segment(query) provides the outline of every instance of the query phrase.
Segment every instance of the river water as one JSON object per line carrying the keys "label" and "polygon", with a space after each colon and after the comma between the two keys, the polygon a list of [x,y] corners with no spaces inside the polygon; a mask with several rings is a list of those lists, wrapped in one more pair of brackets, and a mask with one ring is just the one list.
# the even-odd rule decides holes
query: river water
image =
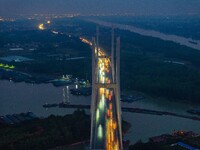
{"label": "river water", "polygon": [[[63,99],[63,87],[55,87],[51,84],[35,84],[19,83],[15,83],[8,81],[4,81],[0,80],[0,115],[4,115],[9,114],[25,112],[30,111],[36,114],[37,116],[46,117],[51,114],[58,115],[63,115],[72,113],[75,109],[59,108],[55,108],[45,109],[41,106],[46,103],[60,103]],[[130,140],[132,144],[138,141],[138,140],[147,141],[149,137],[155,136],[166,133],[170,133],[175,130],[179,130],[194,131],[200,134],[200,121],[196,121],[187,119],[170,116],[161,116],[123,112],[122,115],[123,119],[131,123],[132,127],[126,135],[125,138]],[[174,102],[164,101],[161,99],[144,99],[130,104],[122,103],[122,106],[143,108],[157,110],[173,112],[181,114],[186,114],[186,110],[190,108],[194,108],[198,106],[193,105],[185,104]],[[82,96],[74,96],[70,94],[69,96],[72,104],[90,104],[91,100],[90,96],[86,97]],[[87,112],[89,113],[89,109]]]}
{"label": "river water", "polygon": [[115,26],[114,27],[122,30],[126,30],[132,32],[137,33],[141,35],[153,37],[168,41],[172,41],[181,45],[182,45],[198,50],[200,50],[200,40],[194,40],[190,38],[187,38],[175,35],[165,34],[157,31],[144,29],[136,27],[132,25],[121,24],[109,22],[98,20],[90,19],[86,20],[100,25],[102,26],[109,27]]}

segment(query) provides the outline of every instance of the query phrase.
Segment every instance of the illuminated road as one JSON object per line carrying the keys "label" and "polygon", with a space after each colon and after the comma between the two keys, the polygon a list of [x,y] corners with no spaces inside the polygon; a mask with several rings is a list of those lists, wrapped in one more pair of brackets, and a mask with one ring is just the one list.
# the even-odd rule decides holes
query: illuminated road
{"label": "illuminated road", "polygon": [[[104,128],[106,129],[103,129],[103,125],[99,124],[98,129],[98,137],[101,138],[103,137],[103,130],[105,131],[106,145],[107,150],[118,150],[119,148],[119,142],[117,136],[118,138],[118,132],[116,131],[117,127],[117,116],[113,116],[116,114],[117,114],[115,107],[112,106],[115,105],[114,93],[113,89],[107,88],[99,88],[98,95],[99,93],[98,100],[99,103],[97,104],[98,108],[96,114],[96,121],[99,122],[99,120],[105,119],[105,124]],[[98,61],[98,82],[104,84],[109,84],[112,82],[111,78],[111,70],[110,59],[108,58],[99,58]],[[99,56],[105,56],[105,55],[100,49],[99,52]]]}
{"label": "illuminated road", "polygon": [[[96,92],[97,93],[96,98],[93,100],[97,99],[94,105],[95,111],[93,119],[94,120],[93,125],[93,137],[92,141],[93,145],[92,144],[91,149],[98,149],[115,150],[119,150],[121,149],[120,136],[120,127],[119,123],[122,120],[118,120],[118,116],[117,104],[114,91],[114,86],[112,86],[114,82],[112,78],[112,70],[110,57],[106,56],[106,55],[99,47],[98,51],[96,46],[95,48],[96,62],[96,67],[95,65],[96,71],[96,84],[101,86],[97,87]],[[91,42],[83,38],[79,38],[83,42],[88,44],[92,46]]]}

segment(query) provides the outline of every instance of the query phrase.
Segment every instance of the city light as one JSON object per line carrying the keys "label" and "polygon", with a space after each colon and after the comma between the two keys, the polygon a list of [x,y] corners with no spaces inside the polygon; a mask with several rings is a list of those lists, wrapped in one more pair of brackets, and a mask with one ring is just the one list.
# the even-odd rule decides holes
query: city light
{"label": "city light", "polygon": [[98,128],[98,138],[101,139],[103,138],[103,129],[101,123]]}
{"label": "city light", "polygon": [[[96,113],[101,116],[99,116],[95,118],[102,117],[103,117],[104,113],[103,109],[104,111],[105,109],[106,124],[105,131],[106,145],[106,149],[109,150],[119,150],[119,142],[117,136],[117,124],[115,116],[113,116],[114,112],[113,107],[112,96],[113,98],[113,90],[108,88],[100,88],[99,91],[100,96],[99,94],[100,99],[98,101],[98,108]],[[110,76],[108,75],[110,71],[111,68],[110,59],[105,57],[106,58],[99,58],[98,61],[98,67],[99,83],[106,84],[110,84],[111,82]],[[105,54],[100,48],[98,51],[99,52],[98,55],[101,56],[105,56]],[[98,137],[100,137],[101,130],[101,128],[103,126],[99,125],[98,130]],[[98,50],[96,48],[95,51],[97,51]],[[99,111],[100,110],[102,111]]]}
{"label": "city light", "polygon": [[45,28],[44,29],[44,24],[39,24],[38,26],[39,30],[44,30]]}
{"label": "city light", "polygon": [[99,109],[97,109],[96,114],[96,122],[98,122],[100,117],[100,114]]}
{"label": "city light", "polygon": [[4,64],[0,63],[0,67],[3,68],[10,69],[14,69],[16,67],[12,65]]}
{"label": "city light", "polygon": [[53,34],[60,34],[56,31],[52,31]]}
{"label": "city light", "polygon": [[88,40],[84,38],[80,37],[80,40],[85,43],[90,45],[91,46],[92,46],[92,42],[91,42]]}
{"label": "city light", "polygon": [[[105,145],[100,146],[104,146],[100,148],[103,148],[107,150],[119,150],[120,148],[119,139],[120,141],[117,120],[118,119],[116,115],[116,104],[115,106],[113,95],[114,89],[110,88],[108,88],[100,87],[98,90],[98,94],[97,99],[95,115],[96,117],[95,121],[96,125],[95,126],[97,134],[97,142],[99,142],[103,140],[105,140]],[[110,75],[112,67],[110,58],[105,56],[106,55],[101,48],[100,49],[99,47],[97,52],[97,47],[94,48],[95,54],[97,56],[104,56],[106,57],[103,57],[97,58],[97,62],[96,64],[98,69],[97,70],[97,82],[101,84],[110,84],[114,81],[112,81],[112,76]],[[92,46],[92,43],[86,39],[82,38],[80,38],[81,41],[91,46]]]}

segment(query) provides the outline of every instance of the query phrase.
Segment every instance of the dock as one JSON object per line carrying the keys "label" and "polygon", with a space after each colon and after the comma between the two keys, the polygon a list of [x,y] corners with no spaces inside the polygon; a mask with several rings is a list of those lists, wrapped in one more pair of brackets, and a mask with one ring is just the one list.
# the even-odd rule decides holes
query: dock
{"label": "dock", "polygon": [[[189,119],[193,120],[200,121],[200,117],[186,115],[182,115],[180,114],[174,113],[163,111],[152,110],[139,108],[126,107],[122,107],[122,111],[125,112],[135,113],[146,114],[157,115],[162,116],[166,115],[164,116],[172,116],[182,118]],[[60,108],[70,108],[85,109],[90,109],[90,105],[73,104],[66,104],[58,105],[60,104],[56,105]],[[49,105],[43,105],[44,108],[51,108],[47,106]]]}

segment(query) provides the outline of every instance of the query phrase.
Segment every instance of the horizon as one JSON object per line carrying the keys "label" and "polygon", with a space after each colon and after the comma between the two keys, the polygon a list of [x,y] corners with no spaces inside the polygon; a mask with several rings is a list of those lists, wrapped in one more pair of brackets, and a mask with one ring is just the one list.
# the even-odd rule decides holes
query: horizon
{"label": "horizon", "polygon": [[52,0],[20,0],[20,2],[17,0],[0,0],[0,16],[5,17],[14,17],[22,15],[45,14],[78,14],[82,15],[101,14],[107,15],[112,14],[129,14],[137,16],[155,16],[153,15],[160,16],[196,16],[200,15],[200,1],[194,0],[171,0],[167,1],[161,0],[128,0],[124,1],[120,0],[83,0],[56,0],[58,1]]}

